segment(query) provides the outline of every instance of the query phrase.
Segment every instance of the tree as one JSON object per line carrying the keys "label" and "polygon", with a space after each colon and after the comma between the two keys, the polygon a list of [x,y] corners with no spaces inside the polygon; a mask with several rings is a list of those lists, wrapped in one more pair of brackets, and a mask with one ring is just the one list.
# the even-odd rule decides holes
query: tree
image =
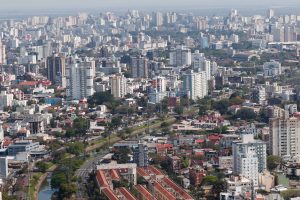
{"label": "tree", "polygon": [[113,117],[110,124],[111,124],[112,127],[119,127],[122,123],[122,121],[120,117]]}
{"label": "tree", "polygon": [[182,115],[183,113],[183,109],[184,111],[183,106],[179,106],[181,105],[174,107],[174,110],[173,111],[179,115]]}
{"label": "tree", "polygon": [[237,118],[239,118],[243,120],[253,120],[257,118],[257,114],[251,109],[247,108],[242,108],[242,109],[237,111],[236,115],[234,116],[235,120]]}
{"label": "tree", "polygon": [[129,154],[131,153],[131,150],[127,147],[123,148],[118,149],[116,153],[115,152],[115,156],[117,160],[117,162],[121,164],[128,163],[130,160]]}
{"label": "tree", "polygon": [[225,114],[226,113],[229,106],[229,101],[227,99],[223,99],[221,100],[216,102],[215,101],[213,105],[214,109],[218,110],[221,114]]}
{"label": "tree", "polygon": [[92,107],[93,107],[97,105],[103,105],[104,103],[115,102],[115,100],[113,96],[109,91],[104,91],[106,92],[97,92],[93,94],[93,96],[88,99],[88,104]]}
{"label": "tree", "polygon": [[89,120],[81,117],[77,118],[73,121],[73,129],[75,130],[75,134],[78,135],[85,135],[90,126],[90,124]]}
{"label": "tree", "polygon": [[48,167],[47,163],[46,163],[42,161],[38,161],[35,166],[37,167],[39,171],[45,173],[48,168]]}
{"label": "tree", "polygon": [[84,144],[80,142],[74,142],[76,143],[72,143],[68,144],[67,151],[67,152],[75,155],[78,156],[82,153],[84,152]]}
{"label": "tree", "polygon": [[61,185],[62,184],[67,183],[67,180],[65,174],[62,172],[57,172],[59,171],[55,172],[54,172],[51,179],[51,187],[55,189],[58,189]]}
{"label": "tree", "polygon": [[281,162],[281,158],[277,156],[271,155],[267,157],[267,167],[269,171],[272,171],[277,168],[277,167]]}

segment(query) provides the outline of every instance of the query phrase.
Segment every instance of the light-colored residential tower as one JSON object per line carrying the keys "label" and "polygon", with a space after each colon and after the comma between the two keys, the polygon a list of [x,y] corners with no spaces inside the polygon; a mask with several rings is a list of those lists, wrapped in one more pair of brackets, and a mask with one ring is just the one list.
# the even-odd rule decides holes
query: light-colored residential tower
{"label": "light-colored residential tower", "polygon": [[82,60],[74,58],[68,58],[68,63],[66,67],[66,94],[68,99],[73,100],[78,100],[92,96],[94,93],[94,82],[93,80],[95,76],[95,61],[86,57],[84,60]]}
{"label": "light-colored residential tower", "polygon": [[184,77],[182,88],[183,93],[189,96],[190,99],[197,100],[197,98],[204,98],[208,93],[208,89],[207,76],[205,71],[195,72],[193,70],[189,70],[184,74],[183,79]]}

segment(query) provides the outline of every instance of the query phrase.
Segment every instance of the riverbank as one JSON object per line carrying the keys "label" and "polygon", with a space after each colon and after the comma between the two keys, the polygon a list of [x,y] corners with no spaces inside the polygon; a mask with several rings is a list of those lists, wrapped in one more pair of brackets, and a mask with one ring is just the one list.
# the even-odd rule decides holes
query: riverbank
{"label": "riverbank", "polygon": [[38,200],[38,194],[40,190],[42,185],[47,178],[50,172],[51,174],[57,167],[57,165],[54,165],[50,167],[47,171],[48,172],[46,172],[40,176],[39,177],[38,182],[32,187],[31,187],[33,190],[33,192],[30,192],[31,199],[36,200]]}

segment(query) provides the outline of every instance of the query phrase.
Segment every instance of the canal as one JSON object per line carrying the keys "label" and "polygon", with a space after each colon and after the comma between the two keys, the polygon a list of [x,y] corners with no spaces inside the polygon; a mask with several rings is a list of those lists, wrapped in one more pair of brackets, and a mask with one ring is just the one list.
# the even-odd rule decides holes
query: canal
{"label": "canal", "polygon": [[53,174],[49,174],[47,178],[43,183],[38,193],[38,200],[51,200],[52,194],[57,190],[52,189],[50,183],[51,179],[51,175]]}

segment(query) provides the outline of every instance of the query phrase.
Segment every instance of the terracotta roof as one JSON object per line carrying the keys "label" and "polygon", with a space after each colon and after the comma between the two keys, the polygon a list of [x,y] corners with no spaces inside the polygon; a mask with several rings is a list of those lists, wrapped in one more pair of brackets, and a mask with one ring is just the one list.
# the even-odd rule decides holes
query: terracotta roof
{"label": "terracotta roof", "polygon": [[165,176],[162,180],[173,189],[180,195],[181,195],[182,198],[186,200],[193,200],[193,198],[181,187],[176,184],[170,179],[166,177]]}
{"label": "terracotta roof", "polygon": [[153,166],[148,166],[148,168],[147,169],[156,175],[164,175],[162,172],[155,167]]}
{"label": "terracotta roof", "polygon": [[121,187],[117,189],[119,190],[119,191],[126,199],[127,200],[137,200],[125,187]]}
{"label": "terracotta roof", "polygon": [[102,191],[106,197],[110,200],[119,200],[119,199],[114,193],[111,189],[107,188],[104,188]]}
{"label": "terracotta roof", "polygon": [[171,144],[158,144],[157,143],[156,148],[162,148],[169,149],[173,148],[173,145]]}
{"label": "terracotta roof", "polygon": [[137,173],[138,175],[143,177],[148,176],[150,176],[143,168],[139,167],[137,169]]}
{"label": "terracotta roof", "polygon": [[106,179],[104,172],[102,170],[98,170],[96,174],[96,178],[98,183],[100,186],[101,187],[109,187],[109,185]]}
{"label": "terracotta roof", "polygon": [[154,187],[156,192],[157,190],[160,194],[165,196],[168,200],[176,200],[176,198],[172,195],[174,194],[172,194],[167,190],[159,183],[158,182],[154,182]]}
{"label": "terracotta roof", "polygon": [[38,84],[38,82],[36,81],[24,81],[18,84],[21,86],[34,86]]}
{"label": "terracotta roof", "polygon": [[112,169],[111,171],[110,169],[110,174],[112,179],[115,180],[120,180],[120,177],[118,172],[114,169]]}
{"label": "terracotta roof", "polygon": [[[147,200],[153,200],[153,195],[143,186],[141,185],[138,185],[134,186],[137,190],[143,197],[142,199]],[[156,197],[154,200],[157,200]]]}
{"label": "terracotta roof", "polygon": [[197,139],[196,141],[195,139],[195,143],[202,143],[206,140],[201,139]]}

